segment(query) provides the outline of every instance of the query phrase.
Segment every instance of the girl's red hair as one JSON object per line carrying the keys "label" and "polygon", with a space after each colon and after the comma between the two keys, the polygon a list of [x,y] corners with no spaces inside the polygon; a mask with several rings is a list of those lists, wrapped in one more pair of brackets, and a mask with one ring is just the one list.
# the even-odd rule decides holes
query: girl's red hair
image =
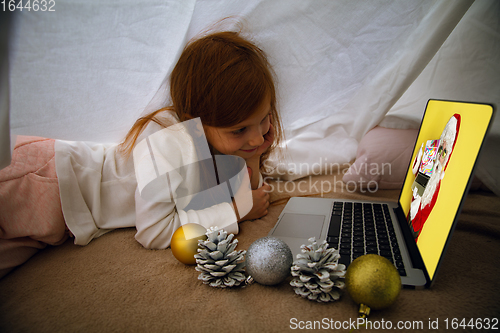
{"label": "girl's red hair", "polygon": [[181,122],[187,120],[199,117],[203,125],[224,128],[231,127],[247,119],[259,108],[268,96],[270,97],[271,119],[275,132],[275,142],[261,158],[261,165],[271,152],[280,142],[282,138],[282,130],[276,104],[276,92],[273,73],[264,52],[254,44],[244,38],[237,32],[215,32],[189,42],[184,49],[170,76],[170,88],[171,106],[156,111],[138,120],[129,132],[123,144],[125,150],[129,155],[134,146],[138,137],[151,120],[164,126],[171,124],[162,124],[158,113],[167,110],[174,111]]}

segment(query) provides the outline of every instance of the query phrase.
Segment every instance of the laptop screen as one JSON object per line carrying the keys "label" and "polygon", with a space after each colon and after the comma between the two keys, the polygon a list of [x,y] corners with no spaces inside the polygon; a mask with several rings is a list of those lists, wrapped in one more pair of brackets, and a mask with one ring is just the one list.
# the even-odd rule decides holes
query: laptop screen
{"label": "laptop screen", "polygon": [[410,164],[399,200],[429,276],[432,281],[454,223],[459,211],[478,155],[490,123],[493,113],[492,105],[434,100],[430,100],[427,105]]}

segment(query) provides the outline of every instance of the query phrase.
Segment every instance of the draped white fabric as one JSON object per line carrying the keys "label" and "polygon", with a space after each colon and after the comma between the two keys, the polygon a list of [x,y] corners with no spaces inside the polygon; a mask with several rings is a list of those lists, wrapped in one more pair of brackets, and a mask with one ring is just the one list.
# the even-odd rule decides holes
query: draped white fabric
{"label": "draped white fabric", "polygon": [[[91,1],[58,0],[54,12],[15,12],[10,47],[10,128],[12,134],[36,135],[61,139],[112,142],[120,141],[139,115],[165,103],[166,76],[186,41],[225,17],[236,16],[228,23],[242,21],[246,32],[269,56],[278,78],[279,105],[286,131],[287,155],[279,170],[295,170],[287,178],[304,177],[311,169],[296,168],[297,164],[348,163],[354,159],[359,139],[377,124],[395,128],[417,128],[428,98],[453,99],[500,104],[500,2],[493,0],[408,1],[384,0],[362,1],[334,0],[258,0],[242,1],[220,0]],[[500,193],[500,157],[494,143],[500,140],[500,121],[498,117],[492,128],[490,141],[477,172],[486,185]]]}

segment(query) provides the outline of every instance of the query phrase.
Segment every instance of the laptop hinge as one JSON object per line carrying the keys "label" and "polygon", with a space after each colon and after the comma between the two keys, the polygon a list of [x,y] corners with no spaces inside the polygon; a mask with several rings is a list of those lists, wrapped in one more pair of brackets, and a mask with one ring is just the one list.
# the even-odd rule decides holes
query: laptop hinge
{"label": "laptop hinge", "polygon": [[406,221],[407,221],[406,217],[399,203],[397,208],[394,208],[394,212],[396,216],[406,244],[410,258],[412,262],[413,267],[419,269],[423,270],[424,274],[428,277],[428,275],[426,270],[421,256],[414,238],[412,234]]}

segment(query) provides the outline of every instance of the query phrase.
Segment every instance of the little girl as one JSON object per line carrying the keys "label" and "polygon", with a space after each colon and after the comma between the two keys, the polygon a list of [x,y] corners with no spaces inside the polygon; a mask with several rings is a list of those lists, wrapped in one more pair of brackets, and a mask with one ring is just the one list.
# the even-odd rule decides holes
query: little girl
{"label": "little girl", "polygon": [[[260,218],[268,213],[270,186],[264,183],[260,172],[264,161],[281,140],[282,133],[276,106],[276,96],[272,72],[263,51],[236,32],[216,32],[192,41],[186,46],[170,76],[170,89],[171,105],[138,119],[121,144],[101,144],[85,142],[73,142],[31,137],[19,137],[12,155],[12,164],[0,171],[0,278],[46,246],[62,244],[68,237],[74,237],[75,244],[86,245],[93,239],[116,228],[137,227],[136,239],[145,247],[161,249],[169,247],[172,234],[180,226],[186,223],[200,223],[206,227],[217,226],[231,233],[238,233],[238,222]],[[226,203],[198,210],[185,210],[174,202],[151,200],[144,197],[138,185],[141,164],[136,157],[143,155],[145,147],[151,149],[152,135],[194,119],[201,121],[211,155],[237,155],[246,161],[252,192],[252,209],[244,216],[240,217],[231,205]],[[171,166],[189,162],[197,152],[196,147],[186,143],[173,130],[155,148],[161,159]],[[173,188],[192,188],[193,179],[185,178],[173,182]]]}

